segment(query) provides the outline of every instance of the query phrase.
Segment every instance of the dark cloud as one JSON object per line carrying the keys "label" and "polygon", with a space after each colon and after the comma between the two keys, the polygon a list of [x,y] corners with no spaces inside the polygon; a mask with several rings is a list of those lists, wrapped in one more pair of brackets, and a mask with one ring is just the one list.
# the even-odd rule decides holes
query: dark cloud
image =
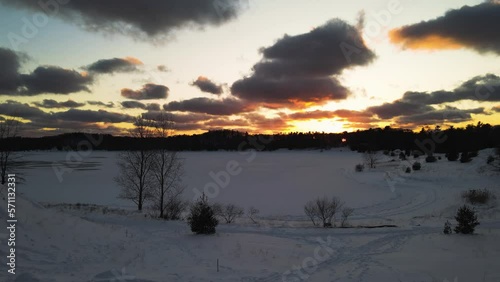
{"label": "dark cloud", "polygon": [[204,113],[214,115],[231,115],[250,111],[256,109],[252,106],[242,101],[232,98],[226,98],[221,100],[199,97],[200,98],[195,98],[178,102],[174,101],[164,105],[164,109],[168,111],[192,112],[197,113]]}
{"label": "dark cloud", "polygon": [[[22,128],[23,136],[37,137],[50,136],[57,135],[65,133],[73,133],[76,131],[80,132],[97,133],[103,133],[115,135],[122,135],[127,132],[123,128],[119,128],[112,125],[91,124],[87,123],[61,121],[53,121],[47,124],[47,123],[35,121],[22,124]],[[50,131],[43,131],[39,128],[50,128]]]}
{"label": "dark cloud", "polygon": [[485,114],[484,108],[468,109],[461,109],[450,107],[444,108],[446,109],[433,110],[423,113],[416,114],[412,115],[402,116],[396,119],[397,124],[412,124],[413,126],[420,125],[439,124],[445,122],[449,122],[456,123],[468,121],[472,120],[472,114]]}
{"label": "dark cloud", "polygon": [[463,6],[462,8],[448,11],[445,15],[435,19],[401,27],[390,32],[391,42],[402,44],[405,47],[415,49],[451,49],[464,47],[471,48],[481,53],[488,52],[493,52],[500,55],[500,36],[498,36],[498,30],[500,30],[500,5],[491,1],[474,6]]}
{"label": "dark cloud", "polygon": [[34,102],[32,103],[38,107],[47,108],[76,108],[81,107],[85,105],[85,103],[79,103],[72,100],[68,100],[64,102],[59,102],[55,100],[51,99],[45,99],[41,102]]}
{"label": "dark cloud", "polygon": [[121,95],[127,98],[137,100],[160,99],[164,99],[168,97],[169,88],[165,86],[161,85],[151,84],[145,84],[142,89],[136,91],[131,89],[126,88],[121,90]]}
{"label": "dark cloud", "polygon": [[184,114],[176,113],[172,113],[164,111],[161,111],[151,110],[147,112],[142,114],[142,117],[148,119],[155,119],[161,114],[167,114],[171,117],[173,122],[177,124],[196,123],[205,121],[209,120],[213,118],[213,116],[207,114],[195,113]]}
{"label": "dark cloud", "polygon": [[81,91],[91,92],[88,87],[93,82],[91,77],[80,73],[73,70],[69,70],[54,66],[43,66],[35,69],[31,74],[25,75],[21,75],[21,81],[23,86],[20,95],[35,95],[47,93],[58,94],[68,94]]}
{"label": "dark cloud", "polygon": [[334,111],[333,111],[314,110],[316,111],[307,111],[295,112],[290,114],[286,114],[282,113],[279,115],[283,118],[294,120],[301,120],[328,119],[336,117],[336,115]]}
{"label": "dark cloud", "polygon": [[125,58],[121,58],[105,59],[99,60],[83,68],[93,73],[105,74],[109,74],[117,72],[133,72],[138,70],[137,66],[144,64],[139,60],[132,57]]}
{"label": "dark cloud", "polygon": [[81,91],[90,91],[88,87],[93,82],[92,77],[72,70],[65,69],[55,66],[39,66],[31,74],[20,74],[19,70],[22,61],[26,60],[26,56],[4,48],[0,48],[0,95],[23,96],[30,96],[48,93],[53,94],[68,94]]}
{"label": "dark cloud", "polygon": [[300,106],[304,103],[313,103],[320,104],[330,100],[338,100],[345,99],[349,94],[349,90],[342,86],[338,80],[331,76],[339,74],[346,68],[368,64],[374,60],[375,54],[365,46],[358,29],[340,20],[332,20],[308,33],[292,36],[286,35],[280,39],[272,46],[260,50],[264,58],[253,67],[254,72],[251,76],[235,82],[231,88],[232,94],[240,98],[256,102],[260,102],[274,108],[283,106],[287,107]]}
{"label": "dark cloud", "polygon": [[146,104],[136,101],[123,101],[125,102],[121,102],[122,107],[126,109],[144,109],[150,111],[159,111],[162,109],[161,108],[160,104],[156,103],[152,103]]}
{"label": "dark cloud", "polygon": [[463,83],[458,87],[452,91],[436,91],[428,93],[424,92],[406,92],[401,100],[411,103],[432,105],[430,104],[439,104],[459,101],[463,100],[486,101],[500,101],[500,77],[493,74],[487,74],[482,76],[477,76]]}
{"label": "dark cloud", "polygon": [[427,105],[411,103],[399,100],[389,103],[385,103],[378,106],[374,106],[367,108],[367,111],[372,113],[376,115],[382,119],[389,119],[400,116],[407,115],[412,115],[425,113],[434,110],[434,108]]}
{"label": "dark cloud", "polygon": [[84,122],[88,123],[99,122],[114,123],[129,122],[133,120],[133,117],[126,114],[116,113],[110,112],[103,110],[94,111],[90,110],[85,110],[71,109],[64,112],[51,113],[51,119],[54,119],[68,121]]}
{"label": "dark cloud", "polygon": [[477,76],[464,82],[458,87],[451,91],[442,90],[430,92],[406,92],[401,99],[388,103],[377,106],[369,107],[366,111],[374,114],[383,119],[388,119],[400,116],[413,116],[421,114],[426,114],[431,112],[435,112],[435,108],[430,105],[449,103],[465,100],[471,100],[481,102],[493,102],[500,101],[500,77],[492,74],[488,74],[483,76]]}
{"label": "dark cloud", "polygon": [[247,100],[257,102],[262,102],[266,107],[273,108],[289,107],[290,108],[301,108],[310,103],[320,104],[329,100],[338,100],[347,98],[349,94],[349,90],[341,85],[337,79],[328,77],[314,78],[306,78],[298,77],[294,78],[270,79],[253,76],[233,83],[231,90],[234,95]]}
{"label": "dark cloud", "polygon": [[8,94],[16,91],[20,84],[20,79],[18,71],[20,67],[20,58],[18,54],[8,49],[2,48],[0,46],[0,94]]}
{"label": "dark cloud", "polygon": [[0,115],[4,115],[13,117],[17,117],[25,119],[30,119],[37,118],[46,117],[49,115],[38,108],[33,107],[26,103],[21,103],[16,101],[10,100],[5,101],[7,102],[0,103]]}
{"label": "dark cloud", "polygon": [[212,119],[204,123],[203,124],[203,125],[217,128],[238,127],[246,127],[251,125],[249,121],[248,120],[239,118],[240,119],[215,118],[217,119]]}
{"label": "dark cloud", "polygon": [[196,79],[198,80],[193,81],[191,85],[197,87],[203,92],[219,95],[223,93],[222,85],[219,85],[207,78],[202,76],[201,76]]}
{"label": "dark cloud", "polygon": [[284,118],[278,117],[270,118],[260,114],[256,113],[249,113],[242,116],[252,125],[248,128],[253,132],[258,132],[267,131],[278,132],[286,130],[290,128],[290,126]]}
{"label": "dark cloud", "polygon": [[70,109],[63,112],[53,112],[47,113],[35,107],[30,106],[26,103],[22,103],[10,100],[0,104],[0,115],[4,115],[32,120],[41,120],[49,122],[56,120],[84,122],[107,122],[114,123],[131,121],[133,118],[126,114],[114,113],[101,110],[96,111],[88,110]]}
{"label": "dark cloud", "polygon": [[[134,118],[126,114],[108,112],[103,110],[94,111],[88,110],[71,109],[61,112],[45,112],[36,107],[33,107],[26,103],[22,103],[15,101],[9,100],[5,102],[0,102],[0,115],[3,115],[25,119],[30,121],[23,124],[23,134],[31,136],[42,136],[49,133],[41,129],[47,128],[51,129],[50,134],[57,132],[89,131],[90,130],[116,134],[124,131],[109,124],[112,123],[131,122]],[[109,125],[104,125],[100,123],[104,123]]]}
{"label": "dark cloud", "polygon": [[156,103],[149,103],[151,104],[147,104],[145,109],[149,111],[160,111],[161,109],[161,108],[160,104]]}
{"label": "dark cloud", "polygon": [[140,102],[136,101],[123,101],[125,102],[121,102],[122,107],[128,109],[145,109],[146,107],[146,105]]}
{"label": "dark cloud", "polygon": [[[44,11],[51,16],[57,16],[67,21],[74,22],[85,29],[93,31],[116,32],[127,34],[136,37],[159,37],[181,28],[190,27],[196,27],[208,25],[219,25],[235,18],[247,0],[217,0],[213,1],[199,0],[184,0],[180,1],[172,0],[159,1],[155,0],[105,0],[71,0],[57,6],[56,12],[52,6]],[[26,0],[0,0],[1,3],[21,8],[27,8],[39,12],[41,7],[38,1]],[[39,2],[48,3],[51,1]]]}
{"label": "dark cloud", "polygon": [[96,106],[100,106],[108,108],[114,108],[114,103],[112,102],[105,103],[101,101],[87,101],[87,104]]}

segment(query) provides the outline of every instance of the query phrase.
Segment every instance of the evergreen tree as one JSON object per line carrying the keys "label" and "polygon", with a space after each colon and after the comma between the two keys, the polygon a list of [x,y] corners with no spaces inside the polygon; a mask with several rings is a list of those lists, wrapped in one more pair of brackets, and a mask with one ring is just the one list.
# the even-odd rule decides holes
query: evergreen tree
{"label": "evergreen tree", "polygon": [[444,228],[443,233],[447,235],[451,234],[452,232],[451,225],[449,221],[447,220],[444,226]]}
{"label": "evergreen tree", "polygon": [[477,221],[477,216],[474,210],[473,210],[466,205],[463,205],[457,212],[457,216],[456,214],[455,218],[458,223],[458,224],[454,229],[456,233],[469,234],[473,234],[476,226],[480,224],[478,220]]}
{"label": "evergreen tree", "polygon": [[197,234],[213,234],[216,232],[215,228],[218,224],[218,221],[215,216],[214,212],[212,208],[208,203],[207,197],[203,194],[198,201],[191,206],[190,210],[190,214],[188,218],[188,223],[191,228],[191,231]]}

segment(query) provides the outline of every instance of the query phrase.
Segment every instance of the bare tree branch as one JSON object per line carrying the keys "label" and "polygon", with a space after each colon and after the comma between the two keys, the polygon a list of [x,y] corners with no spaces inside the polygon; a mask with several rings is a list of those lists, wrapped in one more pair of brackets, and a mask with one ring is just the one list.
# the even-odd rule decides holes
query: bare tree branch
{"label": "bare tree branch", "polygon": [[20,122],[16,119],[8,119],[0,122],[0,175],[1,179],[0,183],[5,184],[7,180],[7,176],[8,172],[12,170],[15,165],[17,159],[21,157],[12,147],[12,143],[8,144],[6,143],[13,139],[17,137],[20,130]]}

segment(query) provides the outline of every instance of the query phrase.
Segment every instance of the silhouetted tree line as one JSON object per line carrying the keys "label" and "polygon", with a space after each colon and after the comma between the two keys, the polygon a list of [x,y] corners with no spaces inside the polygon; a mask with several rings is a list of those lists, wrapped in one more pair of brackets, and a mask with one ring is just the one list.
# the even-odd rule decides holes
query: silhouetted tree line
{"label": "silhouetted tree line", "polygon": [[[270,151],[281,149],[327,149],[337,147],[347,146],[356,151],[392,150],[399,149],[408,151],[419,150],[426,154],[426,150],[436,153],[475,151],[486,148],[499,147],[500,143],[500,126],[493,126],[479,122],[477,125],[469,125],[464,128],[450,128],[443,130],[438,127],[434,128],[423,128],[419,132],[388,127],[339,133],[301,132],[282,133],[271,135],[260,134],[256,135],[230,130],[217,130],[195,135],[177,135],[166,138],[148,138],[144,139],[122,136],[114,136],[107,134],[95,134],[73,133],[36,138],[18,137],[0,140],[0,148],[7,150],[75,150],[104,150],[115,151],[120,150],[157,149],[161,148],[178,151],[209,151],[222,150],[233,151],[252,148],[259,150]],[[252,140],[267,140],[266,144],[256,141],[257,146],[252,146]]]}

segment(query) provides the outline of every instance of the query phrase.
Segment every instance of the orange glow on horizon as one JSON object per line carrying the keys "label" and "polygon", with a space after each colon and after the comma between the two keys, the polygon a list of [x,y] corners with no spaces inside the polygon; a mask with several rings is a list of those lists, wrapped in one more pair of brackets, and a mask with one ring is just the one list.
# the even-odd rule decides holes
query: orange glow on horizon
{"label": "orange glow on horizon", "polygon": [[429,35],[422,38],[411,38],[405,37],[401,34],[402,30],[400,29],[394,29],[389,32],[389,37],[391,42],[393,43],[402,45],[405,48],[413,49],[436,50],[444,50],[442,49],[451,50],[456,50],[465,47],[460,43],[451,38],[448,38],[437,35]]}

